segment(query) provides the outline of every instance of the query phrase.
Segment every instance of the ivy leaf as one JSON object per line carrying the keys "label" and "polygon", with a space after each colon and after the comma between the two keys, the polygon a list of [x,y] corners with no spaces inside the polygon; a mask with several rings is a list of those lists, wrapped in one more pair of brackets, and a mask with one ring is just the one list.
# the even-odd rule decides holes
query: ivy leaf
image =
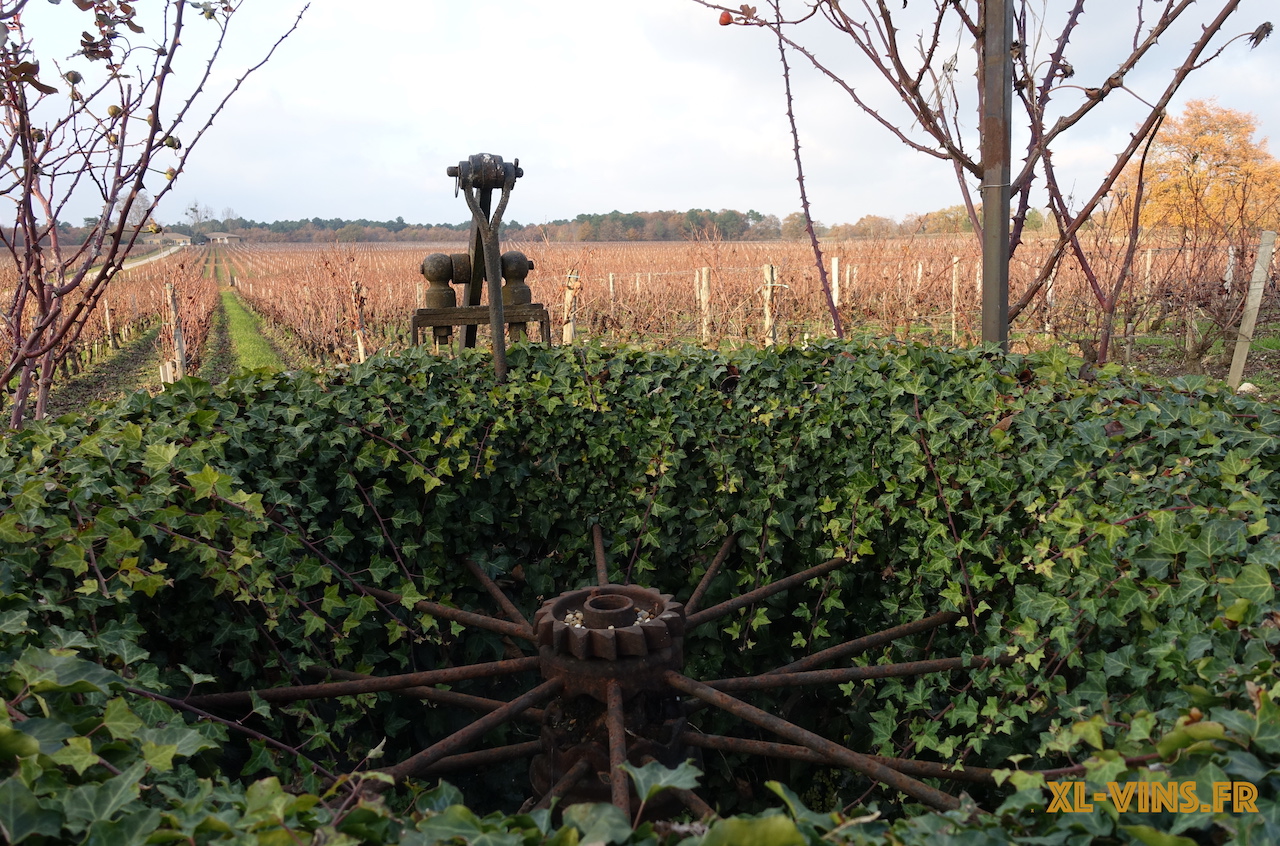
{"label": "ivy leaf", "polygon": [[187,757],[194,755],[205,749],[217,748],[217,744],[200,732],[179,723],[171,723],[162,727],[145,727],[138,730],[137,738],[145,744],[150,744],[158,748],[174,747],[176,755]]}
{"label": "ivy leaf", "polygon": [[1259,693],[1256,728],[1253,734],[1253,742],[1264,751],[1271,754],[1280,754],[1280,707],[1273,703],[1269,694],[1264,691]]}
{"label": "ivy leaf", "polygon": [[1156,745],[1157,750],[1162,758],[1169,758],[1177,751],[1188,747],[1195,743],[1206,740],[1222,739],[1225,734],[1224,727],[1221,723],[1206,721],[1182,725],[1165,734]]}
{"label": "ivy leaf", "polygon": [[216,677],[212,675],[195,671],[186,665],[179,663],[179,668],[190,681],[193,686],[206,682],[212,682],[216,681]]}
{"label": "ivy leaf", "polygon": [[60,833],[62,826],[62,815],[54,810],[42,807],[33,792],[15,775],[0,783],[0,826],[8,842],[14,846],[34,835],[53,837]]}
{"label": "ivy leaf", "polygon": [[701,772],[689,761],[683,762],[673,769],[666,767],[658,761],[654,761],[637,768],[626,761],[619,766],[628,773],[636,787],[637,794],[644,803],[665,789],[670,788],[691,789],[696,788]]}
{"label": "ivy leaf", "polygon": [[1074,723],[1071,728],[1071,733],[1078,738],[1082,738],[1096,749],[1103,749],[1102,732],[1106,725],[1104,718],[1100,715],[1094,715],[1090,720]]}
{"label": "ivy leaf", "polygon": [[0,726],[0,761],[7,766],[13,763],[13,759],[27,757],[41,752],[41,745],[38,740],[25,732],[8,727]]}
{"label": "ivy leaf", "polygon": [[144,762],[138,762],[128,769],[102,783],[81,785],[72,789],[66,796],[64,806],[68,819],[90,823],[99,820],[107,820],[137,797],[139,793],[138,784],[147,767]]}
{"label": "ivy leaf", "polygon": [[417,831],[424,836],[423,843],[451,842],[455,837],[469,843],[484,831],[480,820],[471,810],[460,804],[454,804],[418,824]]}
{"label": "ivy leaf", "polygon": [[127,702],[119,697],[108,702],[105,710],[103,724],[114,739],[131,739],[144,724],[142,720],[130,711]]}
{"label": "ivy leaf", "polygon": [[32,718],[21,723],[21,731],[37,740],[40,746],[39,750],[42,754],[51,755],[63,747],[65,740],[77,734],[74,728],[63,720],[54,718]]}
{"label": "ivy leaf", "polygon": [[765,784],[768,789],[780,797],[784,802],[793,819],[819,831],[825,831],[831,828],[833,823],[833,815],[816,812],[809,809],[798,796],[785,785],[776,781],[767,781]]}
{"label": "ivy leaf", "polygon": [[82,775],[90,767],[99,763],[99,757],[93,752],[91,739],[83,736],[76,736],[68,738],[66,745],[51,757],[58,764],[72,767],[78,775]]}
{"label": "ivy leaf", "polygon": [[1160,831],[1150,826],[1144,825],[1123,825],[1119,827],[1130,834],[1138,841],[1147,846],[1197,846],[1197,841],[1189,838]]}
{"label": "ivy leaf", "polygon": [[117,820],[98,820],[91,825],[86,842],[90,844],[125,844],[146,843],[148,835],[157,829],[161,821],[160,811],[153,809],[146,809],[140,812],[129,814]]}
{"label": "ivy leaf", "polygon": [[145,661],[151,654],[136,644],[136,634],[117,630],[105,630],[98,638],[98,644],[107,654],[119,657],[125,665],[133,665]]}
{"label": "ivy leaf", "polygon": [[1233,580],[1224,579],[1224,594],[1246,600],[1256,605],[1263,606],[1270,602],[1274,595],[1274,589],[1268,570],[1259,564],[1250,564],[1243,567],[1237,577]]}
{"label": "ivy leaf", "polygon": [[173,768],[173,759],[178,750],[177,745],[172,744],[158,745],[146,740],[142,745],[141,750],[144,759],[149,766],[158,771],[167,772]]}
{"label": "ivy leaf", "polygon": [[119,677],[96,664],[72,655],[58,655],[49,650],[32,647],[27,649],[13,667],[16,674],[36,692],[40,693],[56,691],[75,693],[104,693],[113,687],[123,687],[123,682]]}
{"label": "ivy leaf", "polygon": [[[250,746],[252,753],[249,759],[241,769],[240,775],[251,776],[261,771],[279,772],[279,768],[265,743],[255,740],[250,740]],[[255,782],[256,785],[263,782]]]}
{"label": "ivy leaf", "polygon": [[163,443],[147,445],[142,462],[143,469],[153,476],[165,475],[172,468],[174,460],[182,449],[176,444]]}
{"label": "ivy leaf", "polygon": [[624,843],[630,838],[632,831],[629,821],[620,809],[611,804],[597,803],[571,805],[563,814],[564,821],[574,826],[582,833],[581,843]]}
{"label": "ivy leaf", "polygon": [[1250,462],[1244,458],[1235,450],[1231,450],[1226,455],[1218,464],[1218,470],[1221,475],[1228,478],[1233,478],[1246,472]]}
{"label": "ivy leaf", "polygon": [[32,532],[19,529],[19,519],[17,514],[11,511],[0,516],[0,541],[12,544],[24,544],[36,535]]}
{"label": "ivy leaf", "polygon": [[441,780],[437,787],[420,795],[415,802],[415,807],[418,812],[424,814],[443,811],[452,805],[462,805],[464,800],[463,794],[458,789],[448,782]]}
{"label": "ivy leaf", "polygon": [[186,479],[192,485],[197,500],[204,499],[216,493],[221,497],[227,499],[230,495],[230,477],[215,470],[206,463],[200,472],[187,474]]}
{"label": "ivy leaf", "polygon": [[1124,759],[1118,751],[1112,750],[1102,750],[1084,762],[1089,781],[1104,784],[1115,780],[1126,771],[1127,767]]}
{"label": "ivy leaf", "polygon": [[806,841],[791,818],[782,814],[773,814],[753,819],[735,817],[716,820],[700,842],[700,846],[804,846]]}

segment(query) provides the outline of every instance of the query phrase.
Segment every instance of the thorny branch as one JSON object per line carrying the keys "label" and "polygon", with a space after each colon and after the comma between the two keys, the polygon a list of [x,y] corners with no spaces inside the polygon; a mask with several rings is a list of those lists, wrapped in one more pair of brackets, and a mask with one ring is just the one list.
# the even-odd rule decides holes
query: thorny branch
{"label": "thorny branch", "polygon": [[[807,194],[800,150],[799,138],[794,113],[789,64],[786,55],[786,48],[781,38],[778,39],[778,48],[782,67],[786,98],[787,114],[793,145],[802,210],[808,235],[812,246],[820,282],[827,303],[828,311],[832,320],[834,334],[838,338],[843,338],[844,334],[841,317],[834,299],[830,280],[827,273],[820,246],[814,227]],[[778,20],[781,20],[781,12],[776,2],[772,2]]]}

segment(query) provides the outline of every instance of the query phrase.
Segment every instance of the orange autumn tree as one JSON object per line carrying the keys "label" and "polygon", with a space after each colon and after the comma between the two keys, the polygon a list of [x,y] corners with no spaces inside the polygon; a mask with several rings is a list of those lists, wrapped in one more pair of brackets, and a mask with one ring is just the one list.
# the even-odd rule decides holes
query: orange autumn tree
{"label": "orange autumn tree", "polygon": [[[1275,229],[1280,222],[1280,165],[1267,149],[1267,138],[1256,139],[1257,120],[1254,114],[1218,106],[1215,100],[1195,100],[1188,102],[1182,116],[1167,118],[1158,132],[1142,175],[1144,180],[1139,219],[1145,230],[1174,230],[1187,245],[1228,244],[1245,245],[1259,229]],[[1119,196],[1133,198],[1138,171],[1136,162],[1127,174]]]}
{"label": "orange autumn tree", "polygon": [[[1130,164],[1098,221],[1113,236],[1127,230],[1130,247],[1125,264],[1131,268],[1138,232],[1155,237],[1146,243],[1162,243],[1176,251],[1176,258],[1165,262],[1176,269],[1155,292],[1158,310],[1153,319],[1157,327],[1172,312],[1181,309],[1186,328],[1186,357],[1194,368],[1217,338],[1226,337],[1239,318],[1243,291],[1231,285],[1239,257],[1248,255],[1261,230],[1280,226],[1280,165],[1268,150],[1266,138],[1257,138],[1257,119],[1253,114],[1219,106],[1214,100],[1190,100],[1181,115],[1165,117],[1146,155]],[[1131,301],[1128,314],[1130,321],[1143,302]]]}

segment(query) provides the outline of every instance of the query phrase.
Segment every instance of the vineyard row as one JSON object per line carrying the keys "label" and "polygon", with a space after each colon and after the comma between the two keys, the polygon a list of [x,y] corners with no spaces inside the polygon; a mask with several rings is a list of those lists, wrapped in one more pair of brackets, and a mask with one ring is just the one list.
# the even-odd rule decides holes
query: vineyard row
{"label": "vineyard row", "polygon": [[[339,246],[280,244],[190,247],[124,271],[116,278],[64,362],[63,376],[73,375],[137,333],[159,325],[160,359],[175,360],[174,299],[189,373],[197,367],[222,284],[232,284],[243,301],[287,335],[300,352],[318,363],[355,361],[377,351],[402,349],[410,343],[410,314],[424,303],[426,284],[418,269],[426,254],[437,250],[462,252],[466,246],[380,243]],[[806,244],[697,241],[683,244],[507,244],[528,254],[535,267],[528,280],[535,300],[549,307],[555,337],[592,335],[649,344],[790,342],[831,333],[832,322],[812,251]],[[842,321],[847,329],[968,343],[975,341],[980,327],[980,257],[973,239],[898,239],[827,244],[825,267]],[[1242,295],[1250,257],[1219,250],[1191,252],[1162,244],[1149,244],[1139,254],[1115,314],[1121,329],[1183,316],[1189,323],[1198,309],[1231,310]],[[1073,262],[1065,262],[1015,328],[1022,343],[1088,337],[1096,333],[1100,309],[1091,283]],[[1011,300],[1015,302],[1030,285],[1048,244],[1026,244],[1011,269]],[[1103,241],[1095,246],[1094,262],[1113,271],[1121,252]],[[0,335],[0,356],[9,354],[7,335]],[[0,267],[0,296],[7,287]]]}

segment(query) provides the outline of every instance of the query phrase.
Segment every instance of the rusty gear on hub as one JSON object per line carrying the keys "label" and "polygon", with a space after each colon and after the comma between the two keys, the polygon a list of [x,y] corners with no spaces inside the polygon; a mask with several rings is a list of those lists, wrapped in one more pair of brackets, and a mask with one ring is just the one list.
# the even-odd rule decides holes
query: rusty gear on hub
{"label": "rusty gear on hub", "polygon": [[679,644],[684,632],[683,604],[673,601],[673,596],[634,585],[607,585],[568,592],[544,603],[533,619],[537,645],[549,647],[557,654],[582,659],[599,658],[609,660],[650,655]]}
{"label": "rusty gear on hub", "polygon": [[538,645],[542,676],[547,679],[562,679],[565,683],[564,697],[587,695],[604,703],[609,681],[618,682],[626,698],[643,689],[653,689],[664,671],[683,668],[684,604],[674,601],[671,595],[635,585],[607,585],[567,592],[544,603],[534,618],[535,641]]}

